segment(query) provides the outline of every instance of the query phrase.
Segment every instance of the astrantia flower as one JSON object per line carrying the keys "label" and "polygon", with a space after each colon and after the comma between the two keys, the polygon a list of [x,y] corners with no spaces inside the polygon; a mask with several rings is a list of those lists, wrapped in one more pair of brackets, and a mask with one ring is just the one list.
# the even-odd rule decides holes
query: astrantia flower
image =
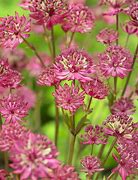
{"label": "astrantia flower", "polygon": [[118,38],[118,33],[112,29],[104,28],[106,29],[101,30],[99,34],[97,36],[97,41],[101,42],[101,43],[110,45],[111,43],[116,41]]}
{"label": "astrantia flower", "polygon": [[88,54],[85,51],[73,48],[68,48],[70,49],[64,50],[58,57],[57,55],[56,61],[54,66],[55,70],[55,73],[58,79],[59,78],[61,80],[80,80],[83,82],[90,80],[91,80],[90,75],[95,72],[92,57]]}
{"label": "astrantia flower", "polygon": [[24,101],[24,103],[25,101],[28,108],[29,109],[34,107],[36,102],[36,96],[35,92],[28,88],[29,87],[23,86],[21,87],[17,89],[16,88],[16,92],[17,96],[21,97]]}
{"label": "astrantia flower", "polygon": [[91,125],[89,125],[85,128],[85,132],[82,136],[81,134],[82,143],[85,144],[106,144],[107,140],[107,136],[106,138],[105,134],[103,130],[103,127],[96,125],[95,127]]}
{"label": "astrantia flower", "polygon": [[137,27],[138,27],[138,2],[136,2],[132,4],[129,6],[129,15],[131,16],[133,24]]}
{"label": "astrantia flower", "polygon": [[28,130],[24,127],[20,125],[17,123],[7,123],[9,124],[4,124],[2,125],[2,129],[0,131],[0,150],[3,151],[10,151],[10,150],[14,144],[16,142],[14,141],[20,140],[21,142],[23,138],[25,138],[28,132]]}
{"label": "astrantia flower", "polygon": [[18,44],[22,43],[23,42],[23,38],[28,38],[29,36],[28,32],[29,33],[31,29],[30,26],[30,21],[27,20],[25,16],[21,16],[21,18],[18,13],[15,13],[15,16],[8,16],[0,19],[0,40],[1,38],[0,45],[1,45],[6,48],[16,48]]}
{"label": "astrantia flower", "polygon": [[72,83],[70,87],[67,83],[63,87],[59,85],[57,89],[56,89],[54,94],[53,94],[55,97],[57,105],[62,108],[68,110],[73,113],[81,106],[83,105],[84,101],[84,94],[83,90],[81,93],[79,87],[75,87],[73,83]]}
{"label": "astrantia flower", "polygon": [[132,133],[134,129],[132,120],[134,120],[125,114],[114,114],[116,115],[111,115],[105,120],[103,124],[104,124],[105,128],[104,126],[105,135],[106,134],[110,136],[114,136],[118,138],[121,137],[129,138],[128,139],[132,137]]}
{"label": "astrantia flower", "polygon": [[127,34],[128,32],[128,35],[134,34],[138,32],[138,27],[137,27],[130,21],[126,23],[123,25],[123,29]]}
{"label": "astrantia flower", "polygon": [[131,66],[132,66],[133,59],[131,55],[128,50],[125,49],[120,46],[115,45],[111,45],[113,46],[108,47],[105,52],[99,55],[100,64],[99,65],[102,73],[106,76],[118,77],[123,78],[127,76],[128,72],[132,71],[131,70]]}
{"label": "astrantia flower", "polygon": [[94,25],[94,15],[91,9],[90,11],[88,7],[83,5],[84,4],[70,4],[69,7],[68,13],[66,17],[65,18],[62,23],[62,27],[64,31],[68,31],[75,32],[86,33],[91,31]]}
{"label": "astrantia flower", "polygon": [[73,166],[65,165],[61,166],[59,166],[54,172],[52,176],[51,175],[50,180],[79,180],[79,178],[77,172],[75,172],[75,170]]}
{"label": "astrantia flower", "polygon": [[118,165],[118,166],[111,171],[114,173],[118,172],[122,178],[122,180],[126,180],[129,175],[134,174],[136,173],[137,175],[138,163],[138,141],[137,137],[135,140],[132,136],[132,138],[131,140],[121,139],[118,141],[118,145],[117,150],[119,155],[118,156],[114,155],[113,156],[116,161],[117,161]]}
{"label": "astrantia flower", "polygon": [[104,99],[108,94],[108,89],[107,87],[100,79],[96,78],[91,78],[91,80],[83,83],[81,83],[82,88],[83,88],[86,93],[87,94],[97,99]]}
{"label": "astrantia flower", "polygon": [[10,165],[13,169],[15,174],[20,174],[20,176],[21,180],[26,180],[30,179],[33,180],[37,180],[40,178],[47,178],[52,172],[55,169],[59,166],[59,162],[56,158],[58,154],[58,153],[55,146],[46,136],[34,134],[30,133],[27,139],[25,137],[23,141],[17,141],[13,148],[12,149],[10,155],[11,165]]}
{"label": "astrantia flower", "polygon": [[54,68],[55,67],[52,66],[45,68],[45,70],[39,75],[37,83],[42,86],[54,86],[58,84],[59,84],[60,81],[57,77],[55,73]]}
{"label": "astrantia flower", "polygon": [[45,25],[48,29],[50,29],[55,25],[62,22],[62,21],[66,14],[67,8],[65,1],[65,0],[32,0],[23,0],[21,4],[22,7],[26,9],[30,10],[31,14],[30,16],[37,21],[37,24]]}
{"label": "astrantia flower", "polygon": [[81,160],[81,164],[83,168],[82,171],[86,173],[90,176],[91,176],[96,172],[104,171],[103,170],[103,168],[100,168],[100,161],[97,157],[91,156],[87,156],[85,157]]}
{"label": "astrantia flower", "polygon": [[21,75],[20,73],[16,71],[11,69],[9,65],[8,60],[3,58],[3,59],[0,60],[0,87],[9,88],[14,88],[18,87],[21,81]]}
{"label": "astrantia flower", "polygon": [[[30,59],[29,64],[28,62],[26,69],[27,67],[27,69],[31,75],[32,76],[36,77],[39,76],[44,69],[44,67],[40,61],[37,57],[34,57]],[[40,54],[41,58],[42,58],[45,65],[45,66],[49,66],[51,63],[51,58],[46,54]]]}
{"label": "astrantia flower", "polygon": [[123,113],[128,114],[126,115],[130,115],[134,113],[135,111],[135,107],[132,100],[128,98],[122,98],[120,99],[114,103],[112,107],[111,108],[112,114]]}
{"label": "astrantia flower", "polygon": [[0,100],[0,112],[3,118],[4,116],[5,120],[6,123],[19,121],[24,117],[27,115],[28,111],[27,101],[26,103],[23,98],[13,94],[11,94],[7,97],[4,97],[4,98]]}
{"label": "astrantia flower", "polygon": [[6,180],[7,178],[5,177],[9,174],[5,171],[7,170],[1,169],[0,170],[0,180]]}

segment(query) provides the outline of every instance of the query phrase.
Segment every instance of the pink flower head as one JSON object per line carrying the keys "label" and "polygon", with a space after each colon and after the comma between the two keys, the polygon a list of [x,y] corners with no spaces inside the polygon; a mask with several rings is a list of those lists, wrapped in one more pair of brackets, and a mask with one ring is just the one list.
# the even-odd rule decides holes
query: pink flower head
{"label": "pink flower head", "polygon": [[36,20],[37,24],[44,25],[49,29],[50,29],[55,25],[61,23],[66,14],[67,8],[65,1],[66,0],[37,0],[39,1],[33,0],[23,0],[23,3],[22,1],[21,6],[25,9],[26,9],[30,10],[31,14],[30,16],[34,19]]}
{"label": "pink flower head", "polygon": [[37,83],[42,86],[54,86],[58,84],[59,84],[60,81],[57,77],[55,73],[54,67],[52,66],[45,68],[45,70],[39,75]]}
{"label": "pink flower head", "polygon": [[59,166],[54,172],[50,178],[50,180],[79,180],[79,178],[77,172],[76,173],[74,167],[67,165],[62,165],[64,166]]}
{"label": "pink flower head", "polygon": [[30,133],[28,136],[28,138],[24,138],[24,140],[22,141],[17,141],[13,148],[12,147],[10,159],[12,163],[10,165],[14,170],[13,172],[16,174],[20,174],[20,176],[21,180],[29,180],[27,179],[37,180],[40,178],[47,178],[52,172],[55,169],[59,166],[59,162],[56,158],[58,154],[58,153],[54,144],[45,136],[37,134]]}
{"label": "pink flower head", "polygon": [[1,54],[3,55],[1,56],[8,57],[8,61],[11,69],[17,70],[18,71],[22,71],[25,67],[27,63],[27,58],[24,51],[22,50],[24,49],[15,48],[17,49],[11,49],[3,48]]}
{"label": "pink flower head", "polygon": [[106,29],[101,30],[99,34],[97,36],[97,41],[101,42],[101,43],[110,45],[111,43],[116,41],[118,38],[118,33],[112,29],[104,28]]}
{"label": "pink flower head", "polygon": [[134,2],[136,3],[132,3],[129,7],[129,14],[131,17],[133,23],[137,28],[138,26],[138,2]]}
{"label": "pink flower head", "polygon": [[55,68],[55,73],[58,79],[59,78],[61,80],[80,80],[83,82],[90,80],[91,80],[90,75],[95,72],[92,57],[88,54],[85,51],[73,48],[70,48],[65,50],[58,56],[57,55],[56,61],[54,66]]}
{"label": "pink flower head", "polygon": [[[39,76],[44,69],[44,65],[43,67],[40,61],[37,57],[32,57],[29,62],[26,68],[27,68],[27,69],[31,75],[32,76],[36,77]],[[46,54],[41,54],[41,58],[43,59],[45,66],[49,66],[51,63],[51,58]]]}
{"label": "pink flower head", "polygon": [[124,31],[129,34],[129,35],[134,34],[138,32],[138,27],[135,26],[134,23],[133,24],[130,20],[129,22],[125,23],[122,28],[123,28]]}
{"label": "pink flower head", "polygon": [[8,63],[7,59],[1,59],[0,62],[0,87],[9,88],[14,88],[18,87],[21,81],[21,74],[18,72],[14,70],[10,69],[9,63]]}
{"label": "pink flower head", "polygon": [[18,88],[16,91],[17,96],[21,97],[24,101],[25,103],[26,101],[26,105],[28,108],[29,109],[34,107],[36,102],[36,95],[34,91],[30,89],[26,86],[21,86],[23,87]]}
{"label": "pink flower head", "polygon": [[123,78],[127,76],[128,72],[132,71],[131,70],[131,66],[132,66],[133,59],[131,55],[128,50],[125,49],[120,46],[114,45],[112,45],[107,48],[105,52],[99,55],[100,64],[99,65],[102,73],[106,76],[118,77]]}
{"label": "pink flower head", "polygon": [[78,92],[80,91],[79,87],[75,87],[73,83],[72,83],[70,87],[67,83],[63,87],[59,85],[57,89],[56,89],[54,94],[53,94],[55,97],[57,105],[62,108],[68,110],[73,113],[79,108],[83,105],[84,101],[84,92]]}
{"label": "pink flower head", "polygon": [[100,161],[97,157],[91,156],[87,156],[85,157],[81,160],[81,164],[83,168],[82,171],[86,173],[90,176],[91,176],[96,172],[104,171],[103,170],[103,168],[100,168]]}
{"label": "pink flower head", "polygon": [[14,145],[15,141],[20,140],[21,142],[26,135],[27,135],[28,131],[26,128],[17,123],[7,123],[9,124],[4,124],[3,123],[2,128],[0,132],[0,150],[3,151],[10,151],[11,149]]}
{"label": "pink flower head", "polygon": [[135,107],[132,100],[128,98],[122,98],[118,100],[113,104],[113,106],[111,108],[112,114],[124,113],[128,115],[130,115],[134,113],[135,111]]}
{"label": "pink flower head", "polygon": [[103,125],[106,127],[104,128],[105,134],[106,134],[110,136],[114,136],[118,138],[120,137],[124,137],[129,139],[130,138],[133,136],[131,135],[134,129],[133,125],[132,118],[131,118],[125,114],[121,113],[120,114],[110,115],[103,123]]}
{"label": "pink flower head", "polygon": [[28,110],[27,102],[25,102],[23,98],[13,94],[11,94],[7,97],[4,97],[4,98],[0,100],[0,112],[2,116],[3,117],[5,118],[5,122],[7,123],[11,122],[15,123],[15,122],[19,121],[26,116],[27,116]]}
{"label": "pink flower head", "polygon": [[23,38],[28,38],[29,36],[28,32],[29,33],[31,29],[30,24],[30,19],[28,22],[25,16],[21,16],[21,18],[18,13],[15,13],[15,16],[8,16],[0,19],[0,38],[1,40],[0,45],[1,45],[6,48],[16,48],[18,45],[19,44],[23,42]]}
{"label": "pink flower head", "polygon": [[6,177],[8,174],[6,170],[2,169],[0,169],[0,180],[6,180],[7,178]]}
{"label": "pink flower head", "polygon": [[130,174],[134,174],[137,173],[138,165],[138,138],[135,139],[133,136],[131,140],[121,139],[118,141],[118,145],[117,149],[119,156],[118,158],[116,155],[113,155],[114,159],[117,161],[118,165],[118,166],[111,171],[114,173],[118,172],[122,178],[122,180],[126,180],[127,178]]}
{"label": "pink flower head", "polygon": [[91,78],[91,80],[83,83],[81,83],[82,89],[84,89],[85,93],[97,99],[104,99],[108,94],[108,89],[107,87],[100,79],[96,78]]}
{"label": "pink flower head", "polygon": [[94,25],[94,20],[95,18],[93,13],[91,9],[90,11],[88,7],[83,5],[84,4],[70,4],[69,7],[68,13],[64,20],[63,19],[62,27],[65,32],[67,31],[83,33],[86,33],[91,31]]}
{"label": "pink flower head", "polygon": [[93,144],[98,144],[96,145],[101,144],[106,144],[107,140],[107,139],[104,133],[103,128],[103,127],[96,125],[95,127],[91,125],[89,125],[85,128],[85,132],[82,136],[81,134],[82,142],[84,144],[90,144],[88,145]]}

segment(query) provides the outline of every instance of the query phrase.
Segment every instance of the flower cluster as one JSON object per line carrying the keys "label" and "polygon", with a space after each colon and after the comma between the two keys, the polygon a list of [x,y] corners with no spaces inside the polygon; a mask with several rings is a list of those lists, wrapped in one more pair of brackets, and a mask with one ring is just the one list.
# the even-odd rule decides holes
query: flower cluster
{"label": "flower cluster", "polygon": [[30,24],[30,20],[28,21],[25,16],[21,16],[21,18],[18,13],[15,13],[15,16],[8,16],[0,19],[0,38],[1,40],[0,45],[7,48],[16,48],[17,46],[18,45],[24,41],[22,40],[29,37],[29,33],[31,29]]}

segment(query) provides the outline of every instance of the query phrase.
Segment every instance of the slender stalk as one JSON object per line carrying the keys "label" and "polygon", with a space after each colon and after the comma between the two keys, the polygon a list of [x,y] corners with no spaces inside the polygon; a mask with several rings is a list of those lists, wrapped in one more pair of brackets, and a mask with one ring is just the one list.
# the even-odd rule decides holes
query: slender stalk
{"label": "slender stalk", "polygon": [[45,65],[42,59],[38,53],[35,47],[31,44],[23,37],[21,37],[26,44],[34,53],[40,61],[43,67],[45,67]]}
{"label": "slender stalk", "polygon": [[2,118],[0,113],[0,131],[2,128]]}
{"label": "slender stalk", "polygon": [[93,148],[94,144],[92,144],[91,147],[91,151],[90,155],[94,154],[93,153],[94,146]]}
{"label": "slender stalk", "polygon": [[55,101],[55,109],[56,113],[55,122],[55,143],[56,147],[58,145],[58,141],[59,127],[59,110]]}
{"label": "slender stalk", "polygon": [[110,180],[114,175],[114,173],[112,173],[108,176],[107,180]]}
{"label": "slender stalk", "polygon": [[91,96],[88,104],[87,111],[88,112],[90,108],[92,101],[92,96]]}
{"label": "slender stalk", "polygon": [[4,152],[4,165],[6,170],[8,170],[8,165],[9,163],[8,156],[7,152]]}
{"label": "slender stalk", "polygon": [[53,54],[53,63],[55,60],[56,53],[55,44],[55,39],[54,32],[54,28],[52,26],[51,33],[51,37],[53,52],[52,50]]}
{"label": "slender stalk", "polygon": [[72,32],[71,37],[69,42],[68,47],[70,47],[74,37],[75,33],[76,32]]}
{"label": "slender stalk", "polygon": [[[72,133],[70,133],[70,146],[69,153],[68,164],[71,165],[72,165],[72,163],[74,155],[74,150],[76,138],[76,135]],[[73,130],[72,128],[73,132],[75,129],[75,118],[74,120],[75,116],[73,115],[72,115],[70,120],[71,120]]]}
{"label": "slender stalk", "polygon": [[117,77],[115,77],[114,80],[114,90],[115,98],[116,100],[117,90]]}
{"label": "slender stalk", "polygon": [[[116,18],[116,30],[119,34],[119,15],[117,13]],[[116,41],[116,45],[118,45],[119,41],[118,43],[118,38]]]}
{"label": "slender stalk", "polygon": [[72,164],[74,153],[74,149],[75,145],[76,135],[72,135],[71,133],[70,144],[69,156],[68,163],[69,165],[73,165]]}
{"label": "slender stalk", "polygon": [[[128,85],[129,83],[129,81],[131,77],[132,72],[131,70],[127,78],[124,88],[122,92],[122,95],[120,96],[124,96],[125,93]],[[135,68],[134,67],[137,56],[138,52],[138,42],[136,48],[133,59],[133,61],[131,69]]]}
{"label": "slender stalk", "polygon": [[98,154],[98,158],[100,159],[101,158],[104,151],[106,145],[104,144],[102,144]]}
{"label": "slender stalk", "polygon": [[[108,151],[106,156],[101,165],[103,167],[105,164],[107,160],[115,145],[117,141],[117,138],[115,138],[110,147]],[[95,179],[96,180],[100,179],[99,178],[100,173],[98,173]]]}

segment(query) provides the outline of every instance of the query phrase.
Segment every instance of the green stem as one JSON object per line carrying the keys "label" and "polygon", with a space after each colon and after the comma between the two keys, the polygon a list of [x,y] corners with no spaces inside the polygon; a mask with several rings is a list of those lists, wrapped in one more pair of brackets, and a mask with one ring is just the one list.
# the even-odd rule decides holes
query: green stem
{"label": "green stem", "polygon": [[92,101],[92,96],[91,96],[88,104],[87,111],[88,112],[90,108]]}
{"label": "green stem", "polygon": [[2,118],[0,113],[0,131],[2,128]]}
{"label": "green stem", "polygon": [[115,98],[116,100],[117,92],[117,77],[114,77],[114,90]]}
{"label": "green stem", "polygon": [[7,152],[4,152],[4,161],[5,169],[8,170],[8,165],[9,163],[8,156]]}
{"label": "green stem", "polygon": [[55,44],[55,39],[54,32],[54,28],[52,26],[51,33],[51,38],[53,51],[53,63],[55,60],[56,53]]}
{"label": "green stem", "polygon": [[99,160],[101,158],[104,151],[106,145],[104,144],[102,144],[99,151],[98,156]]}
{"label": "green stem", "polygon": [[127,48],[128,43],[130,35],[131,34],[127,34],[127,36],[125,44],[125,48]]}
{"label": "green stem", "polygon": [[45,65],[42,59],[38,53],[35,47],[31,44],[23,37],[21,35],[21,37],[26,44],[34,53],[40,61],[43,67],[45,67]]}
{"label": "green stem", "polygon": [[72,164],[74,153],[74,149],[75,145],[76,135],[70,134],[71,135],[70,142],[69,156],[68,163],[69,165],[73,165]]}
{"label": "green stem", "polygon": [[122,95],[120,96],[124,96],[125,93],[128,85],[129,83],[129,81],[131,77],[132,71],[134,67],[137,56],[138,52],[138,43],[134,54],[133,61],[131,69],[132,69],[129,74],[126,81],[124,88],[122,92]]}
{"label": "green stem", "polygon": [[93,148],[94,144],[92,144],[91,147],[91,151],[90,155],[94,154],[93,153],[94,146]]}
{"label": "green stem", "polygon": [[57,147],[58,141],[59,127],[59,110],[56,103],[55,104],[55,109],[56,113],[55,122],[55,144]]}
{"label": "green stem", "polygon": [[75,33],[76,32],[72,32],[71,37],[69,42],[68,47],[70,47],[74,37]]}
{"label": "green stem", "polygon": [[108,177],[107,180],[110,180],[114,175],[113,171]]}
{"label": "green stem", "polygon": [[[117,13],[116,18],[116,30],[119,34],[119,15]],[[118,38],[116,41],[116,45],[118,45],[119,41],[118,43]]]}

